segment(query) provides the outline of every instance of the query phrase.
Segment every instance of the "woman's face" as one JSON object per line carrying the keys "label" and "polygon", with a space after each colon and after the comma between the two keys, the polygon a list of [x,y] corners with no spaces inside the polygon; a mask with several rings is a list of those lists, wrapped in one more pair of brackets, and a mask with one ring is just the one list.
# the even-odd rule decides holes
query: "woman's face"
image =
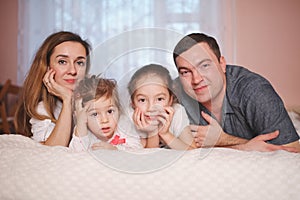
{"label": "woman's face", "polygon": [[69,89],[74,90],[76,83],[82,79],[85,75],[87,66],[86,67],[87,57],[85,47],[81,43],[72,41],[68,41],[60,44],[55,47],[53,52],[50,58],[50,66],[55,72],[54,78],[57,83]]}

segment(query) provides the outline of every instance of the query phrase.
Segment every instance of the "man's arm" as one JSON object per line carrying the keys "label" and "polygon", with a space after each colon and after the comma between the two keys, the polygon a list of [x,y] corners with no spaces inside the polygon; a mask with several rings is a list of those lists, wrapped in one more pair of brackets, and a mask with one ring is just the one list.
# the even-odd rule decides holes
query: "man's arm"
{"label": "man's arm", "polygon": [[196,146],[199,147],[211,147],[216,146],[221,147],[237,145],[241,144],[245,144],[249,140],[233,136],[228,134],[224,132],[218,122],[213,118],[209,115],[204,112],[201,112],[201,113],[203,117],[208,123],[208,125],[190,125],[190,128],[195,140]]}
{"label": "man's arm", "polygon": [[207,114],[202,111],[202,115],[206,121],[207,119],[208,125],[202,126],[190,125],[191,130],[194,136],[194,139],[197,147],[214,147],[212,146],[221,147],[226,147],[240,150],[251,151],[267,151],[284,150],[292,152],[300,152],[300,145],[298,141],[283,145],[276,145],[267,143],[266,141],[271,140],[279,136],[279,131],[276,131],[266,134],[259,135],[250,140],[245,139],[230,135],[224,132],[221,127],[216,120]]}
{"label": "man's arm", "polygon": [[294,141],[296,142],[292,142],[284,145],[283,146],[287,147],[291,147],[296,149],[298,153],[299,152],[300,154],[300,145],[299,141]]}
{"label": "man's arm", "polygon": [[247,143],[238,145],[231,146],[230,148],[247,151],[257,151],[266,152],[270,151],[283,150],[291,152],[298,153],[300,152],[300,146],[298,141],[294,142],[284,145],[276,145],[267,143],[266,141],[271,140],[275,138],[279,135],[279,131],[274,131],[274,132],[266,134],[256,136],[256,137],[248,141]]}

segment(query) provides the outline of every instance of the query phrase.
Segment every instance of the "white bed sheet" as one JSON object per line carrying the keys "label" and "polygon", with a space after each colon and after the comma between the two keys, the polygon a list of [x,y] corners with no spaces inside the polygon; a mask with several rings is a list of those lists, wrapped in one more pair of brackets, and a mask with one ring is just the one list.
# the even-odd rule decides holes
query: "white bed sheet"
{"label": "white bed sheet", "polygon": [[39,144],[26,137],[18,135],[0,135],[0,199],[73,199],[131,199],[189,199],[220,199],[224,200],[243,199],[261,200],[262,199],[290,199],[300,200],[300,154],[279,151],[267,153],[253,152],[244,152],[225,148],[199,149],[185,152],[165,149],[146,149],[134,152],[108,151],[97,151],[95,155],[88,152],[75,153],[64,147],[50,147]]}

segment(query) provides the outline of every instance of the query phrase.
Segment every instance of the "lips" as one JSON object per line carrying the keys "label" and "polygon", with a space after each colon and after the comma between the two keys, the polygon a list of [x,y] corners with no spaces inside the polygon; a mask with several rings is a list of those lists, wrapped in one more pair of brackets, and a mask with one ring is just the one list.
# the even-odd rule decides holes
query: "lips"
{"label": "lips", "polygon": [[66,82],[70,84],[74,84],[76,81],[76,79],[65,79]]}
{"label": "lips", "polygon": [[110,132],[110,127],[105,127],[101,129],[103,133],[107,133]]}
{"label": "lips", "polygon": [[194,93],[200,93],[208,87],[206,84],[205,86],[202,86],[195,88],[192,89],[196,92]]}
{"label": "lips", "polygon": [[145,116],[145,119],[151,121],[157,120],[157,116]]}

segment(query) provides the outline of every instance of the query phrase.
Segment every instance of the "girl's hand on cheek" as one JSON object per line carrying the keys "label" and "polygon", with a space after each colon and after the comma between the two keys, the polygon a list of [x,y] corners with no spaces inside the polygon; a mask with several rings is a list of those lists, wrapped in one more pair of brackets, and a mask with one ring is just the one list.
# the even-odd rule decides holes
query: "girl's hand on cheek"
{"label": "girl's hand on cheek", "polygon": [[142,113],[142,112],[139,108],[135,108],[135,110],[133,116],[133,120],[137,129],[148,134],[152,134],[153,131],[153,127],[146,121],[144,113]]}
{"label": "girl's hand on cheek", "polygon": [[172,107],[165,107],[164,111],[160,112],[160,116],[159,114],[158,119],[160,121],[161,127],[159,129],[159,133],[160,135],[164,134],[168,132],[172,121],[173,120],[174,110]]}
{"label": "girl's hand on cheek", "polygon": [[136,126],[139,130],[142,130],[145,125],[146,122],[145,121],[144,116],[140,110],[139,108],[135,108],[133,116],[133,120]]}
{"label": "girl's hand on cheek", "polygon": [[76,131],[75,135],[81,137],[79,136],[83,136],[87,135],[88,132],[87,127],[87,106],[83,107],[82,104],[82,99],[79,99],[75,101],[75,114],[77,131]]}

